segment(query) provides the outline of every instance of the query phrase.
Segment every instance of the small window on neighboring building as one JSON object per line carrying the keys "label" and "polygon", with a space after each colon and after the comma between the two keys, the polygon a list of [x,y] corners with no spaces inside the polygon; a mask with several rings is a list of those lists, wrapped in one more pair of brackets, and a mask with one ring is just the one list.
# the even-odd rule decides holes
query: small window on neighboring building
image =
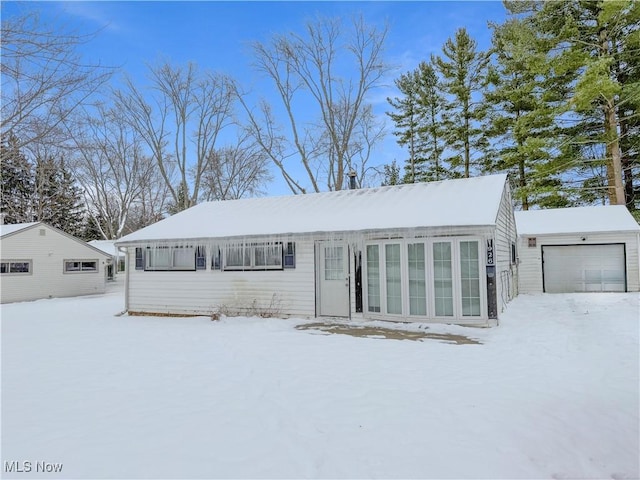
{"label": "small window on neighboring building", "polygon": [[511,262],[512,264],[516,264],[517,263],[517,259],[516,246],[515,242],[512,242],[511,245]]}
{"label": "small window on neighboring building", "polygon": [[537,244],[536,237],[529,237],[528,240],[528,247],[533,248],[531,247],[536,247]]}
{"label": "small window on neighboring building", "polygon": [[196,270],[206,270],[206,247],[204,246],[197,246],[196,249],[195,257],[196,263]]}
{"label": "small window on neighboring building", "polygon": [[31,260],[3,260],[0,264],[0,274],[31,274]]}
{"label": "small window on neighboring building", "polygon": [[98,271],[98,260],[64,260],[64,273],[89,273]]}
{"label": "small window on neighboring building", "polygon": [[135,247],[135,269],[138,270],[143,270],[144,268],[144,253],[143,248],[139,247]]}

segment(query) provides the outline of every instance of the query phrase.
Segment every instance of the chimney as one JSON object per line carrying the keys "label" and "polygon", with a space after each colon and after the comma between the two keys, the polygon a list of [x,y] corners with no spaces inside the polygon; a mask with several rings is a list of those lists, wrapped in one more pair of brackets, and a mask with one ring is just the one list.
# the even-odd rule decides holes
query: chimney
{"label": "chimney", "polygon": [[349,178],[349,181],[350,189],[356,189],[356,173],[354,170],[350,170],[348,174]]}

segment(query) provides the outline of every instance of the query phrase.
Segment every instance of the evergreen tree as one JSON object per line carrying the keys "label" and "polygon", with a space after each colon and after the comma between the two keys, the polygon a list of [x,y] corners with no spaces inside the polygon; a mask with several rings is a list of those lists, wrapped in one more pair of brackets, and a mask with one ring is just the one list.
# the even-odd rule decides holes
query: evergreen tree
{"label": "evergreen tree", "polygon": [[439,81],[433,66],[425,62],[421,62],[417,69],[402,75],[394,82],[404,97],[391,99],[387,98],[389,103],[396,111],[387,113],[395,123],[396,129],[394,133],[398,138],[398,145],[409,147],[409,158],[406,162],[403,182],[408,183],[419,181],[439,180],[447,175],[447,170],[442,163],[442,129],[440,116],[444,100],[439,91]]}
{"label": "evergreen tree", "polygon": [[444,135],[441,116],[444,105],[444,98],[440,90],[440,83],[437,73],[432,65],[422,61],[418,67],[419,77],[419,101],[420,109],[423,119],[423,123],[420,132],[424,140],[420,154],[416,160],[417,168],[417,177],[419,181],[437,181],[449,177],[449,170],[445,164],[442,156],[444,149],[443,139]]}
{"label": "evergreen tree", "polygon": [[170,215],[173,215],[185,209],[184,205],[185,205],[187,201],[188,192],[188,188],[185,183],[180,183],[175,189],[177,196],[178,202],[171,202],[168,207],[167,210]]}
{"label": "evergreen tree", "polygon": [[0,143],[0,180],[2,187],[0,196],[1,202],[1,212],[4,216],[4,222],[8,224],[22,223],[33,221],[32,206],[34,195],[34,185],[32,175],[32,166],[18,146],[18,141],[13,135],[6,135]]}
{"label": "evergreen tree", "polygon": [[407,146],[409,151],[409,159],[406,161],[408,170],[407,175],[409,182],[415,182],[416,151],[419,147],[421,140],[419,132],[420,113],[419,96],[417,91],[418,85],[418,80],[415,71],[401,75],[394,83],[404,97],[401,98],[387,98],[387,102],[394,108],[397,113],[391,112],[386,112],[395,124],[396,128],[393,133],[398,137],[397,143],[401,146]]}
{"label": "evergreen tree", "polygon": [[71,235],[83,238],[85,227],[85,212],[81,190],[76,184],[63,159],[57,160],[49,156],[36,159],[35,181],[34,213],[37,220],[42,221]]}
{"label": "evergreen tree", "polygon": [[[630,0],[610,1],[593,0],[589,1],[545,2],[510,2],[506,5],[514,13],[527,15],[531,18],[540,38],[545,40],[545,54],[554,71],[575,77],[572,85],[573,93],[559,113],[558,122],[575,122],[575,132],[586,135],[568,139],[575,144],[566,150],[576,152],[576,157],[570,161],[577,166],[577,173],[588,171],[591,167],[583,165],[590,153],[598,150],[594,145],[600,145],[604,156],[600,161],[606,170],[609,203],[624,204],[626,199],[623,183],[623,157],[627,158],[628,164],[633,164],[633,159],[623,151],[623,147],[632,147],[621,140],[620,128],[626,129],[631,126],[621,116],[621,112],[631,112],[639,91],[638,84],[634,79],[633,68],[629,71],[629,65],[637,65],[638,47],[638,26],[640,22],[640,4]],[[633,192],[633,168],[627,168],[624,179],[630,183],[629,192]],[[582,182],[581,188],[585,189],[592,181],[588,178]]]}
{"label": "evergreen tree", "polygon": [[568,200],[561,192],[563,167],[558,169],[558,163],[550,148],[550,140],[554,133],[554,121],[553,98],[549,94],[551,78],[545,55],[536,49],[536,34],[528,21],[513,17],[501,25],[490,25],[493,30],[492,43],[495,61],[489,70],[488,81],[493,88],[485,93],[485,99],[490,107],[487,118],[487,134],[493,141],[493,154],[488,156],[484,167],[489,171],[509,171],[513,182],[514,198],[525,211],[531,206],[556,207],[568,205]]}
{"label": "evergreen tree", "polygon": [[395,160],[390,164],[383,165],[383,180],[381,185],[384,186],[398,185],[402,183],[400,177],[400,169],[398,166]]}
{"label": "evergreen tree", "polygon": [[477,44],[462,27],[456,33],[453,39],[448,39],[442,49],[443,56],[432,56],[432,61],[442,77],[442,88],[447,97],[443,115],[443,122],[446,134],[445,139],[452,154],[449,160],[453,169],[463,166],[463,176],[468,178],[486,146],[486,140],[479,122],[483,119],[486,113],[479,96],[485,90],[489,53],[477,51]]}

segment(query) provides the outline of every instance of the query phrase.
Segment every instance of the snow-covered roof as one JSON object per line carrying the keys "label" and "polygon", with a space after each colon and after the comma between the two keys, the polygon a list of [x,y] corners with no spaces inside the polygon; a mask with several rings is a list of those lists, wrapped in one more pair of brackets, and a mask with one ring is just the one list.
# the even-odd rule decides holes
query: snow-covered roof
{"label": "snow-covered roof", "polygon": [[30,222],[28,223],[0,225],[0,237],[2,237],[28,229],[37,225],[41,225],[42,227],[46,227],[70,239],[83,245],[100,254],[112,256],[114,253],[107,252],[97,246],[93,245],[50,225],[40,222]]}
{"label": "snow-covered roof", "polygon": [[640,232],[640,227],[624,205],[610,205],[608,206],[594,206],[567,208],[521,211],[515,212],[516,226],[519,235],[536,235],[574,233],[621,232]]}
{"label": "snow-covered roof", "polygon": [[110,255],[115,256],[124,256],[124,252],[119,252],[115,244],[116,240],[92,240],[86,243]]}
{"label": "snow-covered roof", "polygon": [[202,203],[154,224],[121,238],[118,243],[199,238],[231,238],[235,237],[342,232],[352,232],[408,228],[462,226],[489,226],[495,224],[507,177],[502,174],[474,178],[310,194],[256,198]]}
{"label": "snow-covered roof", "polygon": [[0,237],[17,232],[24,229],[31,227],[35,225],[40,222],[31,222],[27,223],[11,224],[6,224],[0,225]]}

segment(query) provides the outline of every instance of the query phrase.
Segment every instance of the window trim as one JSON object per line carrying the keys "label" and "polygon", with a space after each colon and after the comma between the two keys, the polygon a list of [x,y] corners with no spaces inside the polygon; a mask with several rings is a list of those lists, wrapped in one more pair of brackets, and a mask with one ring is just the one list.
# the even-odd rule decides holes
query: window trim
{"label": "window trim", "polygon": [[[24,276],[33,274],[33,259],[2,259],[0,262],[2,264],[7,264],[8,272],[0,272],[1,276]],[[11,264],[15,264],[18,263],[28,263],[28,272],[11,272]]]}
{"label": "window trim", "polygon": [[[68,259],[63,259],[63,274],[88,274],[99,273],[99,259],[89,259],[72,258]],[[80,263],[80,270],[70,270],[66,267],[68,263]],[[95,263],[95,269],[83,269],[83,263]]]}
{"label": "window trim", "polygon": [[[223,250],[221,265],[221,271],[263,271],[284,270],[284,255],[283,242],[256,242],[254,243],[239,243],[236,245],[228,245]],[[269,248],[274,247],[279,248],[279,253],[278,257],[280,261],[279,265],[256,265],[256,252],[258,248]],[[227,265],[229,251],[232,249],[242,249],[243,265]],[[248,259],[248,263],[243,261]]]}
{"label": "window trim", "polygon": [[[144,271],[196,271],[196,246],[190,245],[162,245],[154,247],[146,246],[145,253],[143,256],[144,260]],[[151,259],[150,251],[154,250],[161,250],[168,249],[170,258],[171,265],[168,266],[152,267],[148,266]],[[175,250],[182,249],[184,248],[193,249],[193,265],[188,267],[176,267],[175,262]]]}

